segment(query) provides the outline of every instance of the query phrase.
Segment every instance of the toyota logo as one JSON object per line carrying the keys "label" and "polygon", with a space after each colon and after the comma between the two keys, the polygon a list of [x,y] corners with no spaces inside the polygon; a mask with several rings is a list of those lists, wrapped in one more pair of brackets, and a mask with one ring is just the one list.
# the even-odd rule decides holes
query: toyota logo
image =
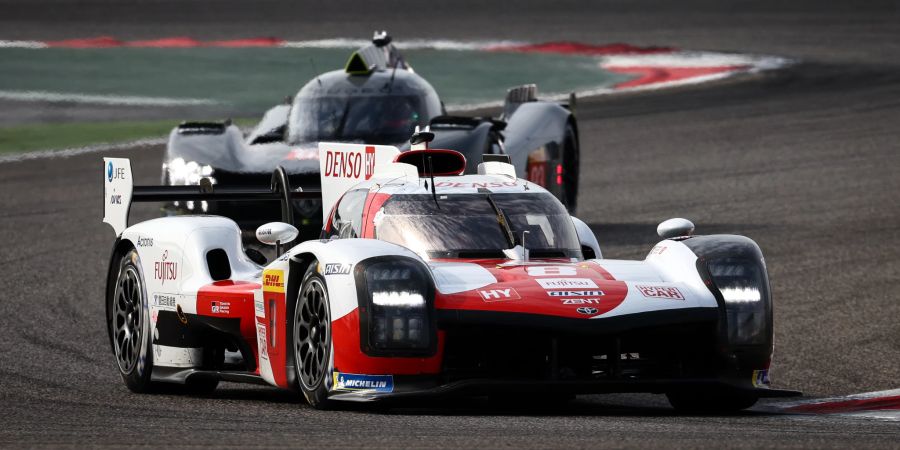
{"label": "toyota logo", "polygon": [[578,309],[577,307],[577,312],[582,314],[589,315],[597,314],[598,310],[597,308],[589,307],[579,307]]}

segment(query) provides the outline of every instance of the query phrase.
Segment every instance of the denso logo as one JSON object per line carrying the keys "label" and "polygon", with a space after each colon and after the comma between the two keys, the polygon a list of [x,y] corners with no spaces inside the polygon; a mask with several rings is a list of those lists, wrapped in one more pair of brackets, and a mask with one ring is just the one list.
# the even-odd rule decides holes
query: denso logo
{"label": "denso logo", "polygon": [[504,289],[500,289],[480,290],[478,291],[482,298],[486,302],[490,302],[512,300],[521,298],[514,288],[506,288]]}
{"label": "denso logo", "polygon": [[635,287],[639,290],[644,297],[678,300],[683,300],[685,299],[681,292],[675,287],[654,286],[642,285],[636,285]]}
{"label": "denso logo", "polygon": [[359,152],[350,152],[326,151],[325,170],[324,176],[328,177],[347,178],[353,178],[358,179],[362,177],[366,180],[370,179],[374,172],[375,160],[375,147],[371,146],[367,146],[364,154]]}
{"label": "denso logo", "polygon": [[168,250],[164,250],[162,257],[162,261],[156,261],[154,264],[154,278],[161,281],[163,286],[168,279],[172,281],[177,280],[178,272],[178,262],[167,261],[168,257]]}

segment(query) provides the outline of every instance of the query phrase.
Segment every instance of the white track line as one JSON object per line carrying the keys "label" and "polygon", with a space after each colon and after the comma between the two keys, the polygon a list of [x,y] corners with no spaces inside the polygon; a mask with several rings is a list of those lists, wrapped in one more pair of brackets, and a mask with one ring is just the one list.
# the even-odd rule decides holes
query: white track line
{"label": "white track line", "polygon": [[205,105],[214,105],[220,102],[210,99],[182,98],[152,97],[112,95],[101,95],[39,91],[24,91],[0,90],[0,99],[22,101],[33,101],[66,102],[108,105],[147,106],[182,106]]}
{"label": "white track line", "polygon": [[136,147],[145,147],[166,144],[168,137],[159,137],[161,138],[143,139],[134,141],[117,143],[106,143],[88,146],[56,150],[48,150],[16,154],[12,155],[0,156],[0,164],[4,163],[17,162],[39,159],[58,158],[65,158],[78,155],[92,153],[132,149]]}

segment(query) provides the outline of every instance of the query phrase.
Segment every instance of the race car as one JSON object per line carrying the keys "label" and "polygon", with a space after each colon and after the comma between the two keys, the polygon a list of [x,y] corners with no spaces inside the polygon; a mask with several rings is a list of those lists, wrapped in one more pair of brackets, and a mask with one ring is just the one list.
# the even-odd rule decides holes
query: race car
{"label": "race car", "polygon": [[[536,400],[582,394],[618,392],[664,393],[679,410],[723,412],[747,408],[763,397],[791,396],[799,393],[769,388],[768,374],[773,352],[772,301],[765,262],[758,245],[746,237],[730,235],[693,236],[693,224],[684,219],[669,219],[658,228],[662,240],[640,261],[604,259],[595,234],[544,187],[516,176],[516,168],[501,156],[486,154],[473,175],[464,173],[470,163],[459,151],[428,148],[429,132],[414,135],[412,150],[404,152],[393,146],[338,143],[319,143],[321,191],[291,189],[283,170],[276,170],[271,186],[232,188],[217,186],[133,186],[129,160],[104,157],[104,219],[116,232],[106,285],[106,317],[111,348],[123,381],[134,392],[150,392],[163,383],[183,384],[191,392],[210,392],[221,380],[265,384],[296,392],[317,408],[330,408],[340,401],[372,401],[421,396],[517,394]],[[292,245],[299,231],[285,221],[265,224],[255,231],[260,242],[277,247],[274,259],[259,265],[245,254],[237,224],[229,218],[209,215],[184,215],[158,218],[127,226],[131,202],[188,201],[278,202],[287,216],[291,200],[318,198],[325,206],[319,238]]]}
{"label": "race car", "polygon": [[[577,124],[569,104],[539,101],[535,84],[509,89],[500,117],[448,117],[436,90],[409,66],[385,32],[378,32],[371,44],[352,53],[344,69],[318,75],[285,102],[270,109],[246,139],[239,128],[227,121],[219,123],[185,122],[171,131],[162,167],[162,183],[168,185],[195,185],[204,177],[221,186],[257,186],[267,183],[272,172],[278,165],[285,169],[293,186],[317,188],[319,164],[317,146],[319,141],[360,142],[398,146],[402,151],[409,150],[406,142],[416,127],[430,126],[435,135],[434,145],[459,150],[471,161],[479,161],[483,153],[508,155],[518,175],[544,187],[563,202],[571,212],[576,208],[579,167],[579,144]],[[168,213],[213,213],[233,218],[245,229],[253,229],[279,214],[274,205],[249,205],[225,202],[216,204],[188,201],[168,204]],[[298,225],[319,225],[320,203],[315,200],[294,201]],[[476,164],[466,168],[466,173],[476,173]]]}

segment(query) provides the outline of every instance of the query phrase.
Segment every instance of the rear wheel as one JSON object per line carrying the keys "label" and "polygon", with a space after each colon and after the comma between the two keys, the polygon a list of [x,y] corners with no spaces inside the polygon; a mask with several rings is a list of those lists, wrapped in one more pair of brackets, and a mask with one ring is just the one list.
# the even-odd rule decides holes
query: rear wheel
{"label": "rear wheel", "polygon": [[329,297],[324,278],[317,272],[318,262],[313,260],[304,276],[298,296],[293,319],[293,341],[295,368],[300,389],[309,404],[318,409],[327,409],[330,405],[327,382],[330,368],[332,343],[331,341]]}
{"label": "rear wheel", "polygon": [[134,392],[150,392],[154,385],[150,380],[153,364],[149,331],[149,311],[147,302],[143,275],[141,270],[139,257],[136,251],[132,249],[124,255],[120,261],[115,285],[108,298],[110,315],[108,322],[112,338],[113,349],[119,371],[127,387]]}
{"label": "rear wheel", "polygon": [[572,123],[568,123],[566,127],[563,143],[562,152],[562,159],[561,163],[563,168],[560,200],[567,208],[570,214],[575,214],[577,203],[579,176],[579,170],[580,166],[579,161],[580,152],[577,134]]}
{"label": "rear wheel", "polygon": [[698,391],[682,391],[666,393],[670,404],[679,412],[684,413],[714,414],[733,413],[751,407],[757,402],[758,397],[751,395],[734,392],[725,392],[717,390],[705,391],[696,390]]}

